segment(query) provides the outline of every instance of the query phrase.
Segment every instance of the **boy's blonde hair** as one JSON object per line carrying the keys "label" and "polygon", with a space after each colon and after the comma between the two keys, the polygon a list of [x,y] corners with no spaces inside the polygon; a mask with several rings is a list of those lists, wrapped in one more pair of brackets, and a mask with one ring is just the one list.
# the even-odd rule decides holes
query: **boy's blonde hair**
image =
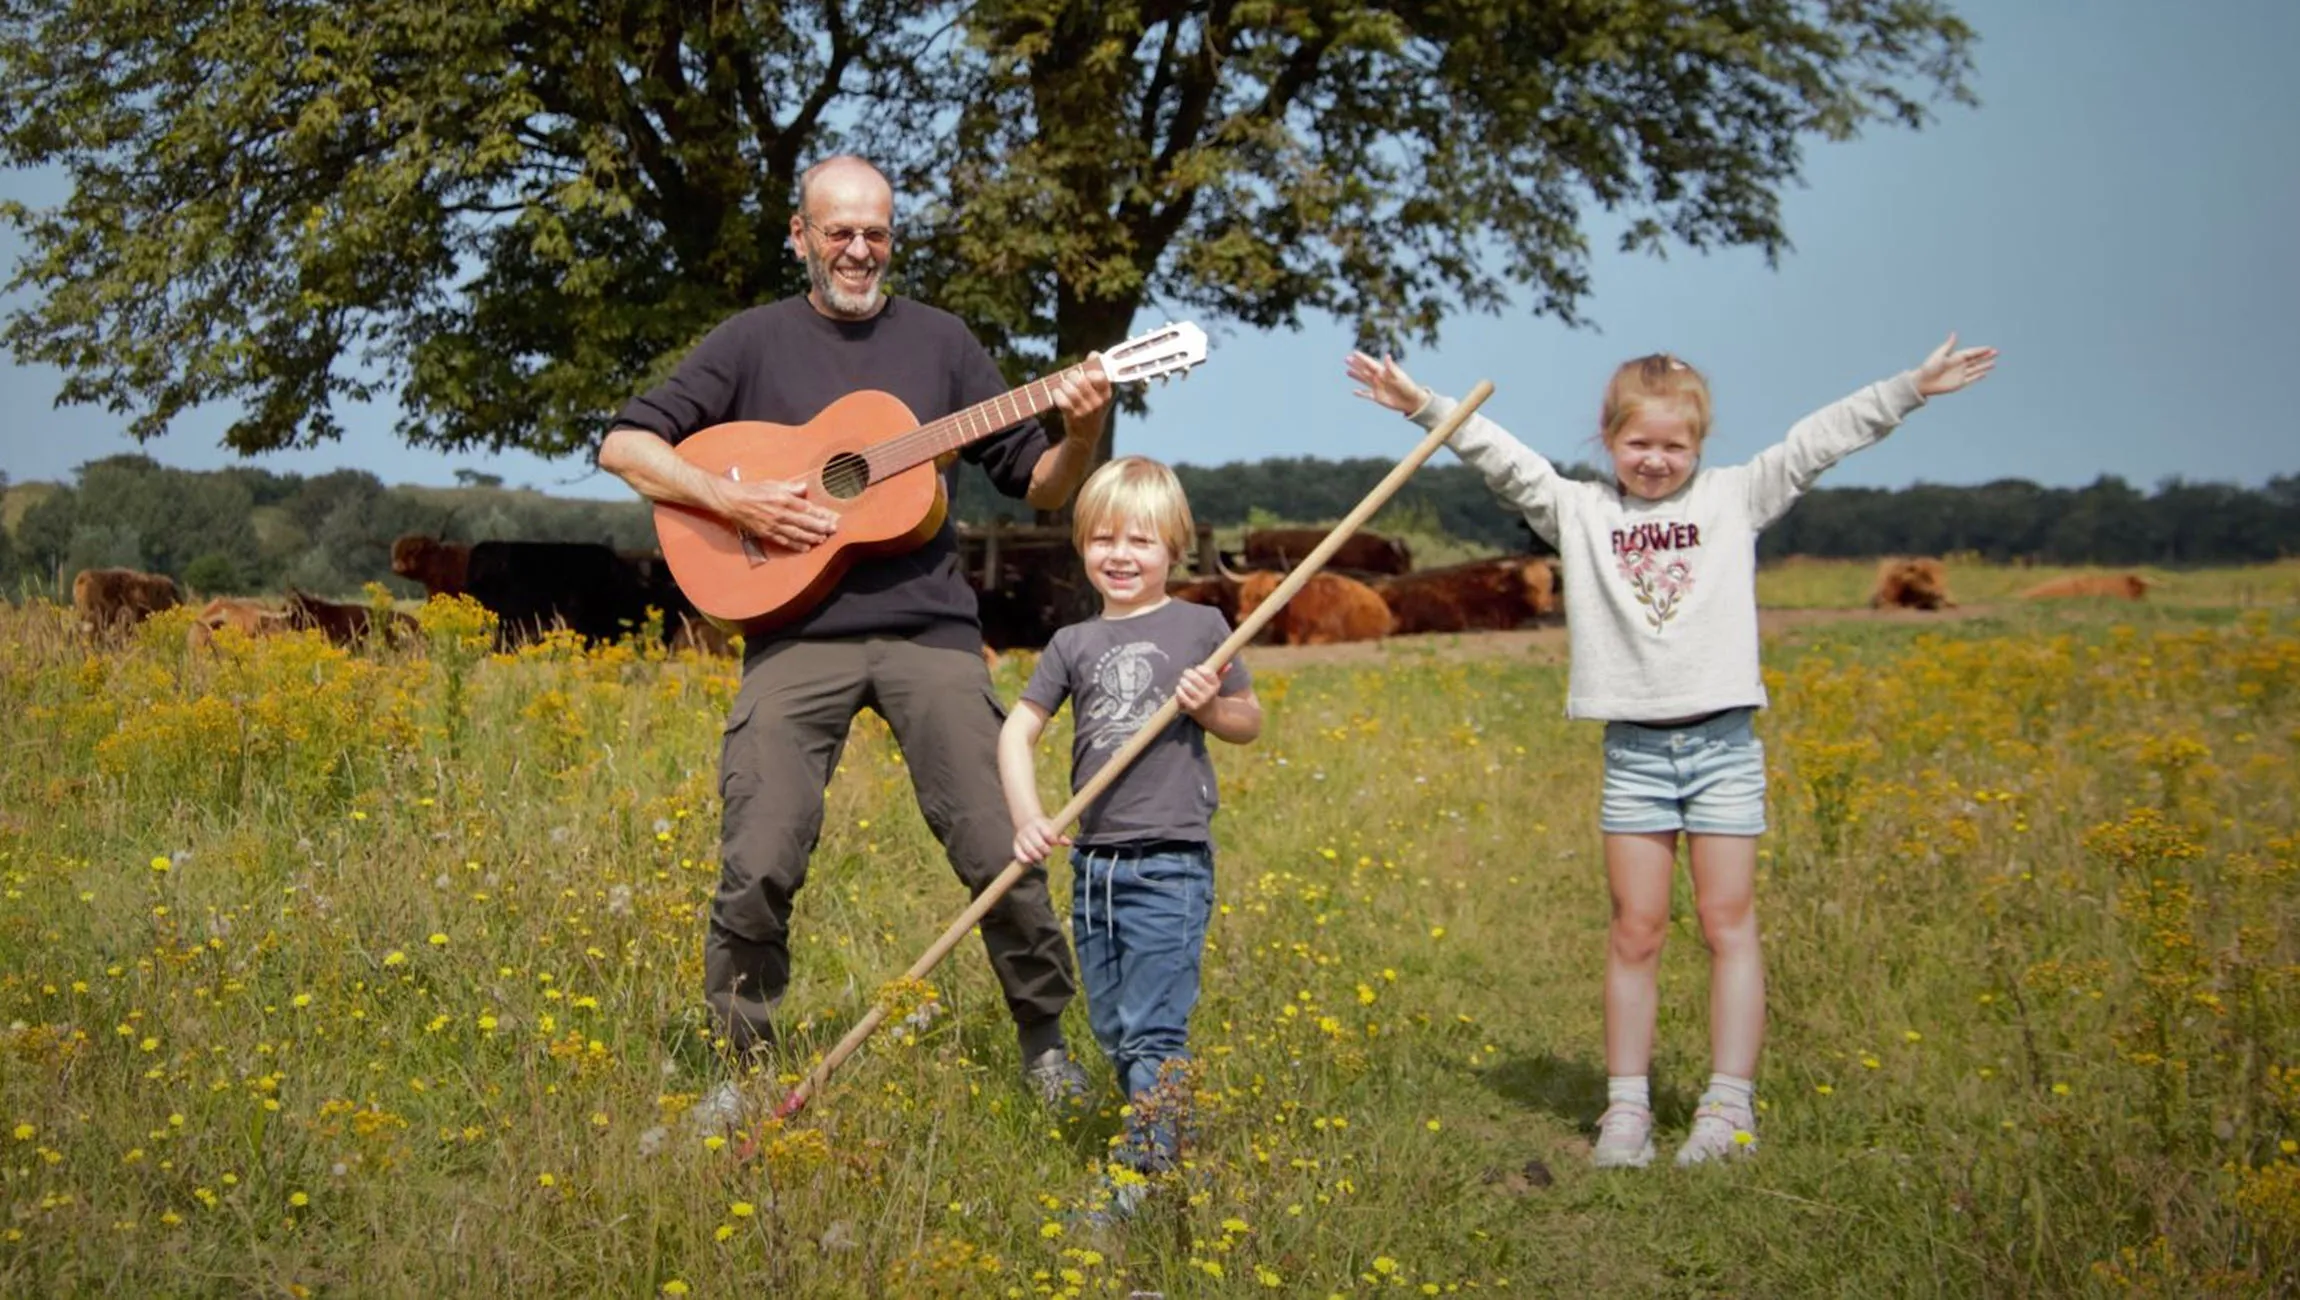
{"label": "boy's blonde hair", "polygon": [[1600,439],[1609,449],[1622,429],[1636,414],[1650,404],[1669,403],[1678,407],[1687,420],[1697,448],[1705,440],[1711,425],[1711,400],[1708,387],[1701,373],[1673,354],[1657,353],[1627,361],[1618,368],[1607,387],[1600,422]]}
{"label": "boy's blonde hair", "polygon": [[1115,458],[1095,471],[1080,489],[1074,512],[1073,541],[1081,555],[1095,530],[1131,522],[1147,525],[1166,545],[1171,561],[1179,562],[1192,551],[1196,528],[1186,496],[1174,472],[1164,464],[1140,455]]}

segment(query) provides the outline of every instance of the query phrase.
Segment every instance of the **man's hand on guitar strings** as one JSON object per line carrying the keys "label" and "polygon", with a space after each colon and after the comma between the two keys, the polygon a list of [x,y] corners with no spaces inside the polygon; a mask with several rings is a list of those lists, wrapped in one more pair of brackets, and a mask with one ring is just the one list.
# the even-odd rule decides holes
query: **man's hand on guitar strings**
{"label": "man's hand on guitar strings", "polygon": [[757,541],[793,551],[807,551],[827,540],[836,529],[838,515],[807,500],[805,480],[766,480],[747,482],[714,479],[717,513]]}

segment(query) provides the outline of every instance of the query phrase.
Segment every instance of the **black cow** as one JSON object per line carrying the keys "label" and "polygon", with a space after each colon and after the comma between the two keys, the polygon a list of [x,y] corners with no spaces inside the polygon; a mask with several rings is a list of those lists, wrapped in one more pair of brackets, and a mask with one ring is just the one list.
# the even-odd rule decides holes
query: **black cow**
{"label": "black cow", "polygon": [[666,640],[679,628],[682,618],[698,617],[693,607],[678,590],[664,561],[654,555],[625,555],[597,543],[488,541],[471,546],[464,591],[498,616],[502,643],[509,645],[532,640],[560,623],[591,641],[612,640],[640,628],[650,605],[662,611]]}

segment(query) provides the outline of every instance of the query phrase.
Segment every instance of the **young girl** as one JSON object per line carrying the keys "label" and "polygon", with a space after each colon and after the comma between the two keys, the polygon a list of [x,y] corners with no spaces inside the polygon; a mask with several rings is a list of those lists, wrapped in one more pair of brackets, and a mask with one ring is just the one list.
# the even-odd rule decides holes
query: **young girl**
{"label": "young girl", "polygon": [[[1797,422],[1782,441],[1741,466],[1703,469],[1698,459],[1710,426],[1710,394],[1699,371],[1664,353],[1620,366],[1605,391],[1600,437],[1612,460],[1612,482],[1574,482],[1481,415],[1471,418],[1450,442],[1562,557],[1571,657],[1567,716],[1606,721],[1601,821],[1612,910],[1604,995],[1608,1101],[1592,1156],[1598,1167],[1645,1166],[1654,1154],[1648,1077],[1657,998],[1656,977],[1680,832],[1687,841],[1699,918],[1711,955],[1712,1074],[1676,1163],[1688,1165],[1756,1149],[1753,1080],[1764,1029],[1764,979],[1753,900],[1757,837],[1765,828],[1763,751],[1751,724],[1763,704],[1754,580],[1756,539],[1830,464],[1884,436],[1927,398],[1957,391],[1985,377],[1997,358],[1994,348],[1957,349],[1953,334],[1916,369],[1874,384]],[[1394,361],[1352,353],[1345,366],[1359,394],[1433,429],[1457,404],[1416,384]]]}

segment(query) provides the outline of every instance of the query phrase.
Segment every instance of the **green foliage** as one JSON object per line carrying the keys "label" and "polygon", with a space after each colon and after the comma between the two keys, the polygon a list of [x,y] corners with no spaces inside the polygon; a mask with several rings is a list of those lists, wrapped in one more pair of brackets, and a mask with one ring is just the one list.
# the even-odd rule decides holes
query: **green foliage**
{"label": "green foliage", "polygon": [[1575,321],[1588,284],[1582,206],[1591,199],[1630,218],[1624,248],[1757,246],[1770,258],[1786,247],[1776,192],[1796,176],[1803,136],[1845,137],[1872,120],[1919,124],[1928,92],[1963,98],[1970,30],[1941,4],[1855,3],[1820,6],[1696,6],[1623,0],[1588,5],[1315,3],[1306,7],[1000,0],[970,7],[962,30],[971,56],[939,69],[926,97],[957,107],[955,143],[940,118],[921,117],[902,148],[904,190],[938,200],[923,282],[1021,353],[1067,357],[1112,337],[1145,302],[1272,328],[1321,311],[1354,323],[1367,346],[1434,340],[1444,314],[1462,308],[1496,312],[1521,288],[1536,311]]}
{"label": "green foliage", "polygon": [[69,575],[85,569],[118,567],[141,568],[143,549],[141,534],[131,526],[120,524],[90,524],[75,528],[63,557],[63,572]]}
{"label": "green foliage", "polygon": [[1760,536],[1760,557],[1976,554],[1994,560],[2032,559],[2060,563],[2189,565],[2261,561],[2300,553],[2300,477],[2279,476],[2260,489],[2170,480],[2146,496],[2116,476],[2104,476],[2084,488],[2046,488],[2018,479],[1971,487],[1919,484],[1906,489],[1826,488],[1809,493],[1786,518]]}
{"label": "green foliage", "polygon": [[182,575],[184,584],[193,592],[205,595],[220,595],[242,590],[242,580],[237,566],[228,556],[215,552],[209,552],[198,557],[185,566]]}
{"label": "green foliage", "polygon": [[342,0],[13,4],[0,34],[0,163],[64,169],[73,192],[54,210],[4,209],[29,249],[11,288],[28,291],[4,335],[19,360],[63,367],[63,399],[120,409],[144,438],[201,402],[239,402],[226,442],[248,452],[335,437],[337,402],[392,397],[413,443],[563,452],[589,444],[600,420],[730,313],[802,286],[784,241],[802,163],[846,147],[881,159],[902,196],[904,285],[976,324],[1015,374],[1110,343],[1148,303],[1268,328],[1324,311],[1353,322],[1368,343],[1432,338],[1449,310],[1496,311],[1521,291],[1533,310],[1575,320],[1587,288],[1586,203],[1627,216],[1626,246],[1786,248],[1777,194],[1798,176],[1801,143],[1879,122],[1918,125],[1931,98],[1965,99],[1971,30],[1938,0],[1752,6],[1608,0],[1582,5],[1308,3],[800,0],[770,8],[560,0],[504,5]]}
{"label": "green foliage", "polygon": [[31,491],[34,486],[47,488],[24,512],[16,522],[15,534],[18,574],[27,584],[47,591],[52,595],[62,595],[61,583],[70,577],[61,571],[71,547],[77,519],[77,496],[72,490],[51,485],[24,485],[12,490],[11,497]]}

